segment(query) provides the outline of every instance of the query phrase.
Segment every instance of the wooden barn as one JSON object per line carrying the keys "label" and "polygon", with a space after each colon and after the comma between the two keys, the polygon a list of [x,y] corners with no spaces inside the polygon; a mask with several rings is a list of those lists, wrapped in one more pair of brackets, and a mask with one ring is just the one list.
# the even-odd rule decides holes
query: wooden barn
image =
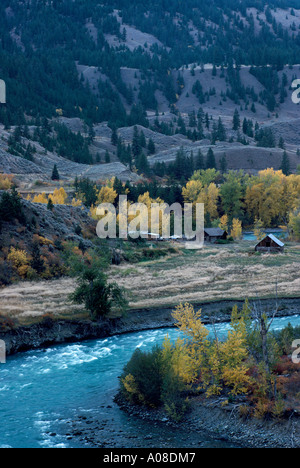
{"label": "wooden barn", "polygon": [[260,252],[284,252],[284,250],[285,244],[273,235],[269,234],[256,245],[255,250],[255,251]]}
{"label": "wooden barn", "polygon": [[210,243],[215,243],[219,240],[226,240],[228,235],[229,234],[225,231],[219,228],[205,228],[204,231],[204,236],[205,242]]}

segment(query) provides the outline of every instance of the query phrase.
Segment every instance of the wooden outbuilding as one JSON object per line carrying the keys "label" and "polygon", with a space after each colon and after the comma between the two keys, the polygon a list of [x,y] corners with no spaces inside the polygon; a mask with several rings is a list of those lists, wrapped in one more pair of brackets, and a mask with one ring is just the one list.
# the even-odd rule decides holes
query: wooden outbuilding
{"label": "wooden outbuilding", "polygon": [[204,236],[205,242],[210,243],[215,243],[219,240],[226,240],[228,235],[228,233],[220,228],[205,228],[204,231]]}
{"label": "wooden outbuilding", "polygon": [[284,252],[284,250],[285,244],[277,238],[272,234],[269,234],[257,244],[255,248],[255,251],[260,252]]}

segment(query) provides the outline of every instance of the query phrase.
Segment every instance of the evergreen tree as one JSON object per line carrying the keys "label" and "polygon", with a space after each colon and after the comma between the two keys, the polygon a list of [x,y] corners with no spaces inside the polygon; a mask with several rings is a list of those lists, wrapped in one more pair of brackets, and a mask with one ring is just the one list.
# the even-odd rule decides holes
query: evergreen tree
{"label": "evergreen tree", "polygon": [[226,154],[224,154],[221,159],[220,162],[220,167],[222,174],[225,174],[227,171],[227,161]]}
{"label": "evergreen tree", "polygon": [[282,159],[281,167],[280,168],[282,171],[286,176],[290,175],[290,161],[288,156],[286,152],[287,151],[284,151]]}
{"label": "evergreen tree", "polygon": [[107,164],[111,162],[111,158],[109,153],[107,149],[106,151],[105,156],[105,163]]}
{"label": "evergreen tree", "polygon": [[203,155],[201,151],[201,149],[199,149],[196,160],[196,170],[201,170],[205,169],[205,164]]}
{"label": "evergreen tree", "polygon": [[136,163],[136,167],[138,171],[140,174],[149,175],[150,171],[150,167],[148,161],[148,160],[144,153],[141,153],[137,158]]}
{"label": "evergreen tree", "polygon": [[151,139],[153,138],[150,138],[148,144],[148,151],[149,155],[151,155],[155,154],[156,150],[155,144],[153,140]]}
{"label": "evergreen tree", "polygon": [[53,169],[51,179],[54,181],[59,181],[60,179],[59,173],[57,167],[57,165],[55,164]]}
{"label": "evergreen tree", "polygon": [[209,169],[215,168],[216,170],[216,162],[214,153],[211,147],[208,151],[207,156],[206,164],[206,168]]}
{"label": "evergreen tree", "polygon": [[139,142],[141,147],[144,148],[146,148],[147,145],[145,135],[143,131],[141,130],[139,138]]}
{"label": "evergreen tree", "polygon": [[111,141],[112,145],[117,146],[118,142],[118,138],[117,131],[115,127],[115,125],[112,130]]}
{"label": "evergreen tree", "polygon": [[233,130],[237,131],[238,130],[239,130],[241,124],[240,123],[240,116],[238,110],[236,109],[234,113],[233,120]]}
{"label": "evergreen tree", "polygon": [[225,128],[222,121],[221,116],[218,121],[217,136],[218,140],[221,141],[226,141],[227,137]]}
{"label": "evergreen tree", "polygon": [[38,273],[42,273],[45,269],[45,266],[44,261],[41,256],[41,252],[40,250],[39,243],[38,242],[34,242],[32,248],[31,255],[32,259],[30,263],[31,267]]}
{"label": "evergreen tree", "polygon": [[281,136],[278,143],[278,147],[284,150],[285,148],[285,143],[283,138]]}
{"label": "evergreen tree", "polygon": [[49,211],[53,211],[54,207],[54,205],[51,197],[48,198],[47,208]]}
{"label": "evergreen tree", "polygon": [[132,144],[132,153],[134,157],[135,158],[136,158],[141,154],[142,150],[142,148],[140,142],[140,138],[139,134],[138,129],[135,125],[134,130]]}

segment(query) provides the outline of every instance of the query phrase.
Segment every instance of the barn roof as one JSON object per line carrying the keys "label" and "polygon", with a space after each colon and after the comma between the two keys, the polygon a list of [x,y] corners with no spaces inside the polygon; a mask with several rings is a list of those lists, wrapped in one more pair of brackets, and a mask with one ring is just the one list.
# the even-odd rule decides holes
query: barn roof
{"label": "barn roof", "polygon": [[223,236],[225,232],[225,231],[220,228],[205,228],[205,233],[212,237],[216,237]]}
{"label": "barn roof", "polygon": [[262,242],[267,238],[269,238],[275,242],[278,246],[283,247],[284,247],[285,244],[272,234],[269,234],[256,245],[258,245]]}
{"label": "barn roof", "polygon": [[277,238],[272,234],[269,234],[268,237],[270,238],[276,243],[280,246],[283,247],[285,244]]}

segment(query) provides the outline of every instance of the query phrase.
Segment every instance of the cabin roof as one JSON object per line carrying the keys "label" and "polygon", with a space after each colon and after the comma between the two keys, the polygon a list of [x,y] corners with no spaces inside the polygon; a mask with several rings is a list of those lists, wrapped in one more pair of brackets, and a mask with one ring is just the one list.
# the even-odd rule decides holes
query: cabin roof
{"label": "cabin roof", "polygon": [[268,234],[265,238],[260,241],[257,245],[260,245],[265,239],[269,238],[275,242],[278,246],[283,247],[284,247],[285,244],[272,234]]}
{"label": "cabin roof", "polygon": [[205,228],[205,233],[209,235],[211,237],[216,237],[223,236],[225,232],[225,231],[220,228]]}

